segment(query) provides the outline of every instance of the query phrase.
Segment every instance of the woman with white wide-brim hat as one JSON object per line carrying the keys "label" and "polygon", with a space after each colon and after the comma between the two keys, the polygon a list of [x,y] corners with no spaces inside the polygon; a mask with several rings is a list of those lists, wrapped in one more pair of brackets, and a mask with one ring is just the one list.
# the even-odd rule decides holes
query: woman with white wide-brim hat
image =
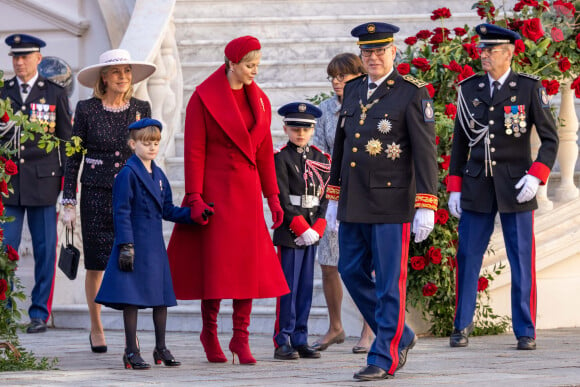
{"label": "woman with white wide-brim hat", "polygon": [[73,131],[73,135],[81,138],[86,154],[77,153],[67,159],[62,203],[64,207],[62,220],[68,228],[74,226],[76,220],[77,188],[77,178],[82,165],[80,205],[81,226],[86,273],[85,288],[91,322],[90,343],[93,352],[106,352],[107,348],[100,313],[100,305],[93,302],[100,287],[104,270],[113,246],[114,232],[112,209],[112,188],[114,179],[132,153],[127,144],[127,129],[130,124],[142,118],[151,117],[151,108],[149,103],[132,97],[133,91],[133,84],[145,80],[156,70],[155,64],[131,60],[130,53],[123,49],[113,49],[100,54],[99,63],[83,68],[76,77],[83,86],[93,88],[93,97],[78,102],[75,112]]}

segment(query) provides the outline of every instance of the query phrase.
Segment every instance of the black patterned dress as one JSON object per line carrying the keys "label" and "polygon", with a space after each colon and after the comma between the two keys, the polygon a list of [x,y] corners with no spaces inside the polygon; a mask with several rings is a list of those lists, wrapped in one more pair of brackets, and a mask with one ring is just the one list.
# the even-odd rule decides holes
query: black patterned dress
{"label": "black patterned dress", "polygon": [[74,119],[73,136],[79,136],[82,140],[82,145],[87,151],[85,155],[78,153],[67,159],[64,184],[63,203],[76,203],[77,182],[79,171],[82,165],[81,183],[80,212],[85,268],[89,270],[105,270],[112,249],[114,238],[114,230],[112,212],[112,190],[114,179],[133,152],[127,145],[128,135],[128,125],[142,118],[151,116],[151,109],[148,102],[132,98],[126,107],[112,111],[104,108],[100,99],[94,97],[87,100],[79,101],[76,108]]}

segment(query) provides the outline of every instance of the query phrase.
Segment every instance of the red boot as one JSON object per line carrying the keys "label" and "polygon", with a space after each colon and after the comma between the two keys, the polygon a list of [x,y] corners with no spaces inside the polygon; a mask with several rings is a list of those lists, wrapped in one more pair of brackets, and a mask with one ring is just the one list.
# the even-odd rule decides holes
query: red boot
{"label": "red boot", "polygon": [[255,364],[256,360],[251,353],[248,340],[249,336],[248,327],[250,323],[250,317],[252,306],[252,299],[245,299],[241,300],[233,299],[233,314],[232,318],[233,322],[233,336],[230,342],[229,347],[233,355],[233,363],[235,363],[235,357],[237,354],[240,364]]}
{"label": "red boot", "polygon": [[212,299],[210,300],[201,300],[201,307],[203,326],[200,339],[209,362],[220,363],[227,362],[227,359],[221,348],[218,338],[217,331],[217,316],[219,312],[221,299]]}

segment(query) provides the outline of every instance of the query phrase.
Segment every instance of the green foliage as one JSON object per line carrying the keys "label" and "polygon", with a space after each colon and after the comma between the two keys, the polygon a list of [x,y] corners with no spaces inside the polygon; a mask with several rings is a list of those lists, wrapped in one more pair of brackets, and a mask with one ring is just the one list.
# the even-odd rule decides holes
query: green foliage
{"label": "green foliage", "polygon": [[306,98],[308,101],[315,105],[320,105],[320,103],[327,99],[331,98],[334,94],[334,92],[329,93],[321,92],[312,97]]}

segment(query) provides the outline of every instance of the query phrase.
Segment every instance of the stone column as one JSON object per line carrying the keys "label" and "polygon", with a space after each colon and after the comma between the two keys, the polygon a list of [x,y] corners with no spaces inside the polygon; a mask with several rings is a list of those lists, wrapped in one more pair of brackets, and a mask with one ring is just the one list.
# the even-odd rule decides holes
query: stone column
{"label": "stone column", "polygon": [[560,107],[558,128],[560,142],[559,145],[558,157],[561,173],[561,182],[559,187],[555,191],[557,201],[562,202],[567,202],[579,197],[579,191],[574,182],[575,165],[578,157],[577,133],[578,127],[578,118],[575,111],[574,100],[574,93],[570,87],[571,83],[570,79],[561,82],[560,90],[561,94],[561,103]]}

